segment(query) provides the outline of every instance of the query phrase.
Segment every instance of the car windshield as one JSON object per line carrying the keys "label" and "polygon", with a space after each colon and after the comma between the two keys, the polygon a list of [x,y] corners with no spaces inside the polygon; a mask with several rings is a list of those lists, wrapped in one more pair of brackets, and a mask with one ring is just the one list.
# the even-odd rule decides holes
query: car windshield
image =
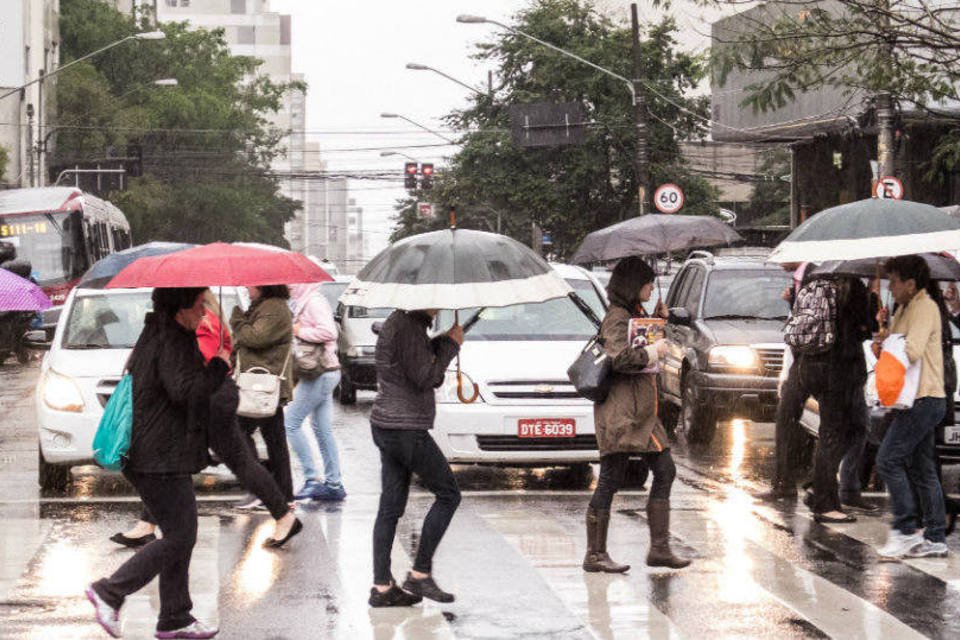
{"label": "car windshield", "polygon": [[789,303],[781,297],[784,289],[792,285],[791,275],[785,272],[770,270],[717,270],[710,275],[707,287],[702,316],[704,319],[719,318],[769,319],[784,320],[788,317],[790,310]]}
{"label": "car windshield", "polygon": [[348,285],[348,282],[328,282],[321,285],[320,290],[327,300],[331,309],[337,309],[339,298]]}
{"label": "car windshield", "polygon": [[[596,328],[578,307],[568,298],[560,298],[541,303],[522,304],[499,308],[487,308],[482,311],[479,319],[466,335],[466,340],[507,341],[574,341],[585,340],[596,334]],[[590,281],[582,279],[567,279],[568,283],[596,314],[601,319],[605,313],[603,302]],[[453,324],[453,311],[443,310],[434,326],[446,329]],[[460,311],[460,322],[465,323],[476,314],[477,309],[465,309]]]}
{"label": "car windshield", "polygon": [[388,317],[393,310],[390,308],[370,308],[354,306],[350,306],[348,309],[348,317],[362,319],[383,319]]}
{"label": "car windshield", "polygon": [[[143,328],[145,314],[152,310],[151,291],[129,292],[106,291],[102,293],[78,295],[74,300],[64,330],[64,336],[62,345],[64,349],[126,349],[134,346]],[[225,317],[229,318],[234,307],[240,304],[236,292],[222,292],[221,299]]]}

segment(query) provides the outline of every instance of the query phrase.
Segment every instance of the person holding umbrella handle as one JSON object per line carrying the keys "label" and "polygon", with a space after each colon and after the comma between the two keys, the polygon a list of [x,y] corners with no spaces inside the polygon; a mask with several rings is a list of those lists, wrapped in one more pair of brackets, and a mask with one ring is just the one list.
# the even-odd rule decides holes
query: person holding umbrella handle
{"label": "person holding umbrella handle", "polygon": [[[369,604],[373,607],[411,606],[425,597],[441,602],[452,602],[455,595],[441,590],[432,577],[432,558],[461,500],[460,490],[447,460],[429,433],[433,425],[436,411],[434,389],[443,383],[447,368],[459,352],[464,339],[463,327],[456,323],[450,330],[431,339],[427,333],[437,314],[437,310],[395,310],[385,321],[380,331],[375,357],[379,390],[371,414],[371,429],[373,440],[380,451],[382,488],[373,536],[374,583],[370,591]],[[402,587],[398,587],[391,573],[391,553],[398,520],[404,513],[413,473],[417,475],[421,481],[436,497],[425,519],[414,564]]]}

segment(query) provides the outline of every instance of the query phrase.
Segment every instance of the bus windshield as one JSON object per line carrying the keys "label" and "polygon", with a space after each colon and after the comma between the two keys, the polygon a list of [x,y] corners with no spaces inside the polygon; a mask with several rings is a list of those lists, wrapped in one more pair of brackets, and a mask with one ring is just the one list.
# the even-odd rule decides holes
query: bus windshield
{"label": "bus windshield", "polygon": [[87,268],[84,246],[82,242],[81,217],[77,212],[53,212],[49,213],[0,214],[0,241],[12,243],[16,249],[18,259],[31,261],[32,276],[41,285],[55,284],[79,277]]}

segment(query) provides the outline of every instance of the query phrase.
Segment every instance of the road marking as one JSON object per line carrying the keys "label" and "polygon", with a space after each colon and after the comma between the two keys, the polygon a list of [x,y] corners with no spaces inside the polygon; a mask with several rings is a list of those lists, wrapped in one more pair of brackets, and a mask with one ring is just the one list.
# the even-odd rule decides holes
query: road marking
{"label": "road marking", "polygon": [[50,522],[33,518],[6,518],[0,528],[0,602],[6,602],[46,538],[51,528]]}

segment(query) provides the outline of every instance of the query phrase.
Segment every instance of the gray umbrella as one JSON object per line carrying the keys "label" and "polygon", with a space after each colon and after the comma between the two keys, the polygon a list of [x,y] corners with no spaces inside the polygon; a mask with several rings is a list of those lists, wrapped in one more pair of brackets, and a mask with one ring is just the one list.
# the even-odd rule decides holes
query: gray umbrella
{"label": "gray umbrella", "polygon": [[780,263],[835,260],[852,260],[955,250],[960,249],[960,221],[930,205],[917,202],[872,198],[833,207],[817,213],[794,230],[771,254],[768,261]]}
{"label": "gray umbrella", "polygon": [[[828,261],[814,268],[810,273],[817,274],[841,274],[872,278],[876,276],[880,268],[883,258],[866,258],[866,259],[843,261]],[[951,256],[927,253],[920,256],[928,263],[932,279],[940,281],[960,281],[960,262]]]}
{"label": "gray umbrella", "polygon": [[529,248],[509,237],[481,231],[462,229],[449,229],[408,237],[388,247],[367,264],[339,298],[346,305],[407,309],[460,309],[482,307],[500,307],[523,303],[540,302],[569,295],[572,289],[549,265]]}
{"label": "gray umbrella", "polygon": [[730,244],[741,239],[740,235],[730,227],[717,219],[709,216],[662,214],[650,214],[630,219],[591,233],[586,236],[571,261],[578,264],[616,260],[630,256],[659,254],[696,248]]}

